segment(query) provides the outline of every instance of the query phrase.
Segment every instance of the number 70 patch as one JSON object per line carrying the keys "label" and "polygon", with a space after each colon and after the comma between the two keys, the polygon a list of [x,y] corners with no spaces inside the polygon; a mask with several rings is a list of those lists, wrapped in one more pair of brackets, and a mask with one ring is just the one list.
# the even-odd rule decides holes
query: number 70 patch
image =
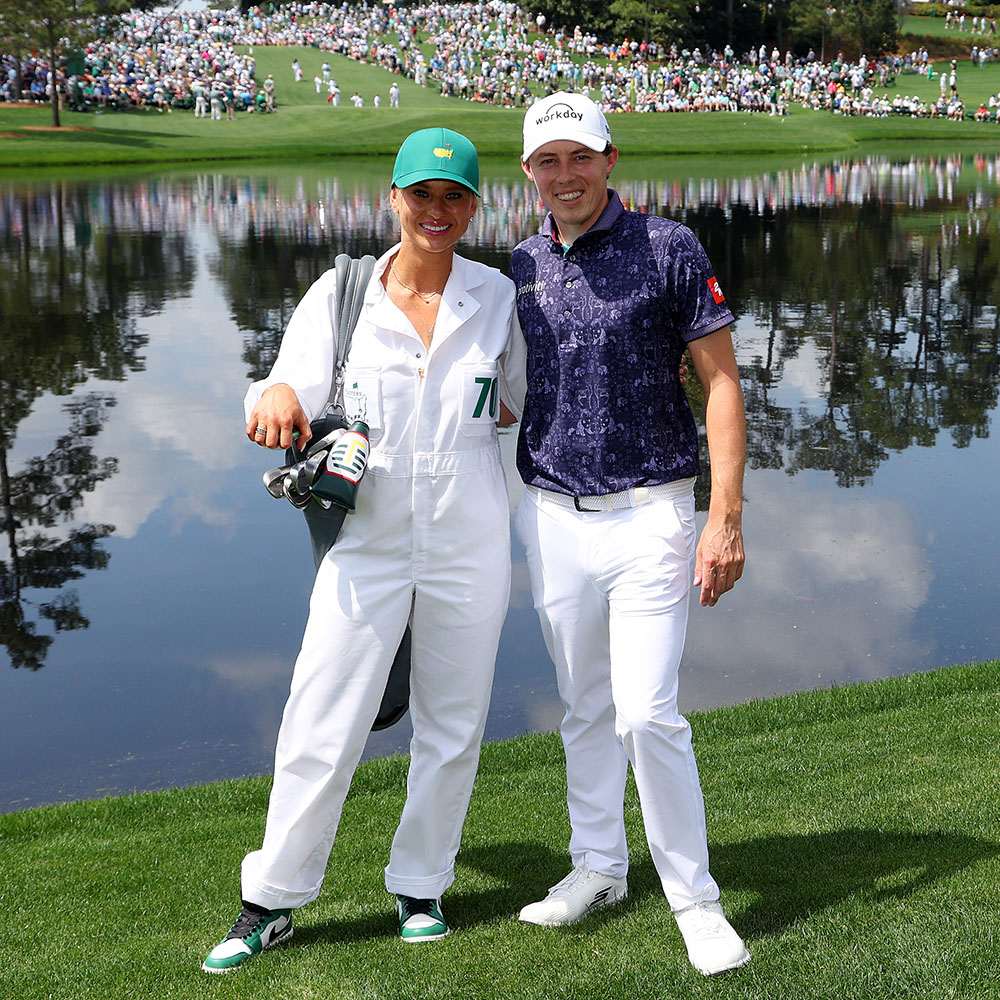
{"label": "number 70 patch", "polygon": [[484,433],[489,431],[499,418],[499,402],[498,369],[496,364],[478,362],[464,366],[463,378],[461,424],[467,433]]}

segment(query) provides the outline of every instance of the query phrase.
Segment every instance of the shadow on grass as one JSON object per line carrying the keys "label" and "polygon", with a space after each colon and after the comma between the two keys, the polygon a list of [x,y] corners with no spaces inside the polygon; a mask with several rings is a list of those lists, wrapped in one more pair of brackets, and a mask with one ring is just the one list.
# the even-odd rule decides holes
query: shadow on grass
{"label": "shadow on grass", "polygon": [[942,831],[921,834],[850,828],[813,834],[781,835],[718,846],[712,850],[712,871],[723,890],[741,890],[759,896],[745,911],[731,914],[742,933],[752,938],[776,936],[815,912],[840,905],[849,898],[865,899],[873,903],[893,899],[903,899],[942,879],[949,878],[979,862],[1000,857],[1000,844]]}
{"label": "shadow on grass", "polygon": [[[568,859],[565,852],[552,850],[535,843],[504,843],[498,847],[472,846],[461,850],[458,864],[487,874],[501,883],[500,887],[477,892],[461,890],[461,874],[455,888],[447,893],[442,907],[452,927],[467,929],[504,920],[513,920],[522,906],[544,895],[548,888],[568,873]],[[295,940],[298,944],[334,940],[346,943],[397,937],[397,929],[391,898],[387,894],[385,912],[349,918],[327,920],[319,923],[296,925]]]}
{"label": "shadow on grass", "polygon": [[[714,847],[711,868],[724,892],[738,890],[758,897],[744,911],[729,910],[734,925],[747,940],[777,936],[811,915],[855,898],[876,902],[908,896],[977,863],[1000,857],[1000,844],[942,832],[922,835],[858,829],[848,829],[813,834],[781,835]],[[470,846],[462,850],[459,864],[490,876],[500,885],[485,891],[462,891],[460,878],[456,889],[447,893],[445,911],[453,927],[467,929],[513,919],[524,904],[543,897],[548,888],[567,874],[569,862],[565,852],[529,842],[514,842],[494,846]],[[396,938],[396,924],[388,896],[384,912],[311,924],[305,921],[296,927],[295,944],[333,940],[348,943]],[[594,913],[580,927],[596,927],[617,919],[651,897],[663,901],[659,880],[647,854],[634,859],[629,877],[629,898],[622,905]]]}
{"label": "shadow on grass", "polygon": [[[501,887],[487,892],[473,893],[460,891],[449,895],[449,905],[467,926],[515,918],[523,906],[544,897],[550,887],[562,880],[570,871],[570,858],[561,844],[557,850],[534,842],[506,842],[495,848],[485,845],[471,845],[460,852],[459,861],[463,866],[482,872],[499,882]],[[597,914],[592,919],[600,919]]]}
{"label": "shadow on grass", "polygon": [[45,140],[66,144],[86,142],[99,145],[141,148],[147,148],[153,146],[157,137],[148,133],[144,135],[139,135],[132,133],[96,130],[84,132],[65,130],[67,131],[48,131],[41,133],[32,132],[27,134],[33,138],[44,136]]}
{"label": "shadow on grass", "polygon": [[[130,131],[126,128],[117,128],[113,125],[101,127],[102,123],[90,115],[64,115],[62,119],[63,128],[53,129],[46,127],[42,130],[32,129],[23,131],[24,137],[34,139],[44,138],[48,142],[63,144],[93,143],[103,145],[147,148],[159,143],[175,141],[183,138],[170,131],[162,131],[157,128],[150,128],[140,132]],[[13,130],[22,131],[13,122],[9,127]],[[112,115],[104,121],[114,122],[116,116]]]}
{"label": "shadow on grass", "polygon": [[332,919],[312,924],[305,915],[301,921],[296,917],[294,936],[288,947],[304,946],[319,942],[328,943],[353,944],[381,939],[395,938],[397,934],[395,914],[387,898],[385,911],[351,918]]}
{"label": "shadow on grass", "polygon": [[[1000,844],[942,831],[919,834],[850,828],[819,833],[780,835],[713,847],[711,855],[712,872],[724,891],[741,891],[758,897],[744,910],[729,913],[741,932],[752,939],[780,935],[791,926],[817,912],[860,898],[876,902],[903,898],[978,863],[1000,857]],[[460,863],[487,873],[505,884],[502,890],[481,894],[449,893],[449,909],[467,926],[513,916],[526,903],[542,897],[547,889],[567,874],[570,865],[564,850],[555,851],[532,843],[515,843],[496,848],[474,847],[461,851]],[[660,881],[646,852],[634,858],[629,875],[629,898],[623,906],[599,912],[587,920],[604,922],[652,898],[663,900]]]}

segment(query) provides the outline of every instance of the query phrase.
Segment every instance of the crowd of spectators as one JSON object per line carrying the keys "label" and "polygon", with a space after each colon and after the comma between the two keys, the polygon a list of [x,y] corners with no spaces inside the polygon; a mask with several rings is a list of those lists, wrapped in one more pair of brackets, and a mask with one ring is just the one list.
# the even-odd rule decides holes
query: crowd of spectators
{"label": "crowd of spectators", "polygon": [[[136,13],[117,21],[115,29],[85,47],[77,71],[64,82],[65,101],[73,109],[144,108],[162,113],[191,108],[197,116],[234,118],[237,112],[270,111],[276,107],[274,78],[257,81],[253,53],[258,46],[306,46],[371,64],[435,89],[445,97],[522,107],[539,94],[562,88],[579,90],[600,101],[608,112],[681,112],[736,111],[785,115],[792,104],[847,115],[885,116],[897,114],[997,120],[997,96],[967,113],[957,86],[955,62],[936,71],[926,49],[878,59],[821,61],[812,51],[800,59],[763,45],[738,54],[729,45],[721,52],[666,48],[631,39],[611,44],[582,29],[546,31],[544,22],[507,0],[486,0],[476,3],[429,3],[397,8],[382,4],[291,3],[273,8]],[[45,62],[2,55],[0,98],[45,101],[51,96],[52,74]],[[940,99],[933,102],[898,94],[890,99],[888,89],[909,72],[941,79]],[[323,73],[314,79],[317,94],[339,105],[339,93],[325,58]],[[997,48],[977,44],[973,67],[997,56]],[[971,30],[986,35],[995,32],[995,23],[976,17]],[[292,62],[292,85],[304,78],[297,59]],[[356,93],[349,102],[362,107],[364,99]],[[957,30],[964,30],[964,22],[956,15]]]}

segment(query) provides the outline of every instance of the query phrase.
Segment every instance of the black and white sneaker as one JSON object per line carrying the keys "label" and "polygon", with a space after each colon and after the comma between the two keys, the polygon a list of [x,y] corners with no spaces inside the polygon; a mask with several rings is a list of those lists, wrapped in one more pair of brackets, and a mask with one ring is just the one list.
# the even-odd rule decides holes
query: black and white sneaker
{"label": "black and white sneaker", "polygon": [[617,878],[595,872],[585,865],[576,868],[565,878],[550,889],[545,899],[527,905],[521,909],[519,916],[521,922],[547,926],[561,926],[575,923],[595,910],[618,903],[627,897],[627,879]]}
{"label": "black and white sneaker", "polygon": [[440,899],[420,899],[403,895],[397,895],[397,914],[399,922],[399,931],[401,939],[408,943],[426,942],[439,940],[448,935],[450,931],[440,909]]}
{"label": "black and white sneaker", "polygon": [[265,950],[290,938],[293,932],[291,909],[266,910],[245,902],[239,916],[224,940],[209,953],[202,966],[203,971],[210,973],[224,973],[237,968]]}

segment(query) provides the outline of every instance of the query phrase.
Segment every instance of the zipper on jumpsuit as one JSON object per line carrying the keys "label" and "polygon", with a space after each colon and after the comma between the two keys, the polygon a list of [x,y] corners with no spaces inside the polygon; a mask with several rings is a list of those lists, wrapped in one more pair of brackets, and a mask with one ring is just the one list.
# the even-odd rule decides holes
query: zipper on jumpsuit
{"label": "zipper on jumpsuit", "polygon": [[415,589],[419,565],[418,560],[422,547],[419,537],[422,528],[418,522],[418,507],[416,467],[417,448],[419,440],[422,421],[422,408],[424,392],[427,380],[426,371],[430,364],[432,347],[427,347],[425,360],[423,366],[418,366],[415,393],[413,436],[410,459],[410,486],[411,560],[411,571],[412,581]]}

